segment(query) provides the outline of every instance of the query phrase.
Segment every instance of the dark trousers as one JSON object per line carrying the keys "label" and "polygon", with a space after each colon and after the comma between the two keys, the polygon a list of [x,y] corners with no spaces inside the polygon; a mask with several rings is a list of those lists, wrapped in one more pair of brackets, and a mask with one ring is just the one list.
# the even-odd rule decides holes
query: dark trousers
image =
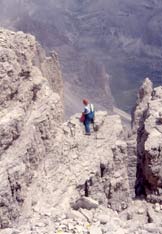
{"label": "dark trousers", "polygon": [[90,133],[90,124],[94,122],[94,113],[90,113],[86,115],[85,116],[85,122],[84,120],[85,129],[86,133]]}

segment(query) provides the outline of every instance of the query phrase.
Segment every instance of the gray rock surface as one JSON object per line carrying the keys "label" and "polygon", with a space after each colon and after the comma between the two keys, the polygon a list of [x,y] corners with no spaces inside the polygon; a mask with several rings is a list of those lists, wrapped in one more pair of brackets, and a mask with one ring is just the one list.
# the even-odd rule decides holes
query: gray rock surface
{"label": "gray rock surface", "polygon": [[[63,109],[60,95],[51,90],[48,80],[43,75],[40,69],[33,62],[38,55],[37,53],[38,45],[33,36],[27,35],[21,32],[16,33],[0,29],[0,36],[0,109],[0,169],[1,167],[0,176],[0,214],[1,212],[0,224],[1,228],[9,227],[23,212],[27,213],[27,210],[31,208],[33,202],[29,192],[31,184],[36,180],[39,170],[45,171],[44,164],[44,160],[51,152],[55,153],[55,142],[50,140],[56,138],[57,129],[63,119]],[[53,76],[51,80],[57,80],[58,84],[55,90],[61,86],[61,76]],[[44,62],[46,58],[42,56]],[[55,63],[59,63],[56,59]]]}
{"label": "gray rock surface", "polygon": [[137,98],[136,105],[132,114],[132,127],[135,132],[138,130],[139,132],[139,128],[143,126],[145,119],[145,115],[144,115],[148,108],[149,101],[151,100],[152,96],[153,89],[153,85],[149,78],[146,78],[143,83],[139,89],[138,95]]}
{"label": "gray rock surface", "polygon": [[[9,228],[16,222],[24,223],[27,218],[29,224],[30,222],[37,223],[37,218],[48,216],[53,218],[59,215],[68,215],[72,210],[71,206],[79,199],[89,200],[94,209],[98,208],[92,204],[93,199],[96,200],[96,204],[100,203],[111,207],[115,210],[120,210],[125,209],[128,204],[129,196],[129,189],[126,168],[127,155],[126,152],[126,145],[123,139],[123,129],[120,118],[118,115],[110,116],[105,112],[98,112],[96,115],[96,123],[100,126],[100,131],[96,132],[92,132],[92,137],[84,136],[84,127],[79,121],[79,115],[73,117],[66,123],[62,124],[63,115],[62,98],[63,93],[62,88],[61,75],[56,57],[46,58],[44,53],[33,37],[20,32],[16,33],[1,29],[0,34],[1,57],[0,58],[1,74],[0,113],[0,124],[1,128],[0,137],[0,156],[1,176],[0,180],[4,182],[0,184],[0,209],[1,215],[0,222],[1,228]],[[89,188],[89,184],[90,179],[94,185]],[[91,198],[81,198],[88,195]],[[48,65],[45,71],[46,62]],[[98,193],[96,193],[98,187]]]}
{"label": "gray rock surface", "polygon": [[161,139],[162,135],[161,128],[161,113],[162,91],[161,87],[153,89],[152,84],[147,78],[139,91],[139,96],[137,105],[135,109],[133,127],[136,128],[136,132],[135,136],[137,140],[137,156],[138,160],[137,165],[137,180],[136,189],[137,195],[144,194],[150,201],[152,198],[152,202],[156,202],[156,198],[159,202],[161,199],[161,179],[162,181],[161,172]]}
{"label": "gray rock surface", "polygon": [[[128,140],[119,115],[110,115],[104,111],[96,112],[96,123],[99,127],[99,131],[95,132],[91,127],[91,136],[84,135],[84,126],[79,121],[80,114],[73,115],[67,122],[63,123],[63,94],[61,76],[57,56],[46,58],[45,54],[33,37],[20,32],[16,33],[1,29],[0,34],[0,128],[0,227],[2,234],[52,234],[56,233],[77,234],[129,234],[162,233],[161,217],[162,213],[161,203],[161,142],[162,138],[161,119],[162,87],[152,90],[152,84],[147,78],[140,90],[138,101],[133,116],[133,131]],[[135,180],[136,178],[136,195],[146,195],[148,201],[152,201],[156,204],[149,203],[145,200],[130,199],[134,192]],[[137,166],[137,179],[135,174]]]}
{"label": "gray rock surface", "polygon": [[[127,173],[127,156],[126,143],[122,140],[123,134],[123,129],[121,123],[120,117],[116,115],[111,116],[104,112],[96,112],[96,123],[99,127],[99,132],[93,132],[92,137],[85,137],[83,127],[79,124],[77,115],[70,119],[70,120],[64,127],[65,138],[64,141],[64,154],[67,158],[70,167],[71,163],[71,170],[76,179],[78,190],[80,195],[84,195],[92,197],[93,199],[106,206],[111,206],[115,210],[122,210],[128,204],[129,200],[129,189]],[[106,129],[110,129],[107,132]]]}

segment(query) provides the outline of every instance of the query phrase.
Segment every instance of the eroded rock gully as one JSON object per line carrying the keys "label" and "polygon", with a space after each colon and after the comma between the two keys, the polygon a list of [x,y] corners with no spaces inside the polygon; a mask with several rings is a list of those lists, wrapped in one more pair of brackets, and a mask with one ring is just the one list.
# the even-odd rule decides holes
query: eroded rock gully
{"label": "eroded rock gully", "polygon": [[[127,139],[120,117],[116,115],[110,115],[106,112],[96,112],[96,122],[99,127],[99,132],[92,131],[92,136],[85,136],[83,127],[79,120],[78,114],[71,117],[69,121],[63,124],[63,86],[57,57],[54,52],[50,57],[46,58],[45,52],[32,36],[20,32],[16,33],[1,29],[0,35],[0,139],[0,225],[2,234],[24,233],[28,234],[79,233],[91,234],[112,233],[162,233],[161,219],[159,215],[161,211],[160,201],[161,173],[161,138],[162,130],[159,115],[162,99],[162,87],[153,90],[151,83],[147,78],[140,90],[138,101],[134,111],[132,124],[133,130]],[[137,195],[154,196],[156,204],[152,205],[145,200],[133,200],[135,188]]]}
{"label": "eroded rock gully", "polygon": [[161,178],[161,136],[162,138],[161,131],[162,124],[161,119],[161,113],[162,107],[161,109],[162,97],[162,88],[160,87],[153,89],[151,81],[148,79],[146,79],[140,89],[139,92],[138,104],[137,105],[134,114],[136,121],[133,122],[133,127],[137,132],[137,157],[138,161],[137,166],[137,172],[136,191],[137,195],[143,194],[150,201],[154,202],[161,201],[162,176]]}

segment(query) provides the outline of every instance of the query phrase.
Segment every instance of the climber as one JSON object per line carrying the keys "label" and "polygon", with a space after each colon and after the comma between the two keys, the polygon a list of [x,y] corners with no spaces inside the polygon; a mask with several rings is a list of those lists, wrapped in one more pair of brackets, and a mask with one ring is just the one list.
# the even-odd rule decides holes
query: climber
{"label": "climber", "polygon": [[91,135],[90,130],[90,124],[93,123],[94,125],[94,116],[95,118],[94,111],[94,106],[93,104],[89,104],[88,100],[84,99],[83,98],[84,110],[82,114],[81,120],[84,124],[85,128],[85,133],[86,131],[85,135]]}

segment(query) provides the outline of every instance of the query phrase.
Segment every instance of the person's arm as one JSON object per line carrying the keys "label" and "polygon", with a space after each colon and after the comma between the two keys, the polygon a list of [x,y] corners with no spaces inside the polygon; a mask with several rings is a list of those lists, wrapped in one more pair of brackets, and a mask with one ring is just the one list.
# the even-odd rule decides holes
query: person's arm
{"label": "person's arm", "polygon": [[83,114],[85,115],[88,114],[88,110],[85,106]]}

